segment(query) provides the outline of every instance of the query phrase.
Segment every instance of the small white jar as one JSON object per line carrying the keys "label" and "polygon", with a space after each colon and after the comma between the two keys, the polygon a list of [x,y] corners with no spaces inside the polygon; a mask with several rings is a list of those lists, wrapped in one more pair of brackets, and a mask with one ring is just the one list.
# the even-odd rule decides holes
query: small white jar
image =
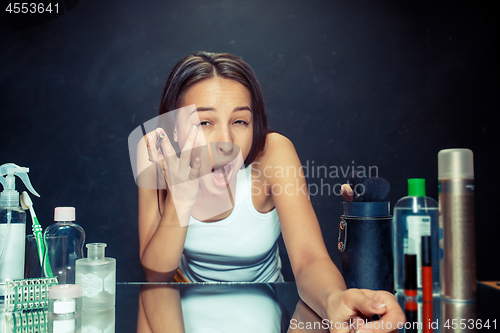
{"label": "small white jar", "polygon": [[49,319],[49,332],[60,333],[76,333],[81,331],[82,288],[78,285],[70,284],[61,284],[49,288],[48,294],[49,302]]}

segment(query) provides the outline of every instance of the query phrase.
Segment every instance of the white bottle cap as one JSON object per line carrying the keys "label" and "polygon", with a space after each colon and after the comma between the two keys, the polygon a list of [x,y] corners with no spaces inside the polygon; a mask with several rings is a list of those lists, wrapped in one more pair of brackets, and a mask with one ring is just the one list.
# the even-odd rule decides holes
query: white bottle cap
{"label": "white bottle cap", "polygon": [[450,179],[454,178],[465,179],[474,179],[474,173],[473,152],[469,149],[443,149],[438,154],[438,179]]}
{"label": "white bottle cap", "polygon": [[54,221],[76,221],[75,216],[75,208],[73,207],[56,207],[54,211]]}
{"label": "white bottle cap", "polygon": [[70,299],[77,298],[82,296],[82,288],[80,285],[68,284],[63,284],[59,285],[56,285],[49,288],[48,294],[48,298],[51,299]]}

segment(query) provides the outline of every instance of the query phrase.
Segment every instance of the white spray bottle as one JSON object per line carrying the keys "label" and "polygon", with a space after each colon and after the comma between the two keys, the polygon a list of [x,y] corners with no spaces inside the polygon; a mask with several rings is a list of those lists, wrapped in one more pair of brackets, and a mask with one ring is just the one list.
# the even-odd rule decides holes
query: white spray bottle
{"label": "white spray bottle", "polygon": [[3,186],[4,190],[0,193],[0,298],[5,295],[6,282],[11,280],[24,278],[25,239],[26,229],[26,215],[24,210],[19,204],[19,194],[15,187],[15,176],[18,176],[24,183],[30,192],[39,197],[39,195],[32,186],[28,177],[29,168],[20,167],[12,163],[8,163],[0,166],[0,182]]}

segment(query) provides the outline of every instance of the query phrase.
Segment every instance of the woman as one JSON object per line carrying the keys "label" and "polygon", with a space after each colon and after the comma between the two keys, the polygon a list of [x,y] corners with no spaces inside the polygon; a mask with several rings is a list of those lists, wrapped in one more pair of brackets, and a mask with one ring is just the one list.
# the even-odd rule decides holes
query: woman
{"label": "woman", "polygon": [[[172,71],[166,83],[160,108],[160,115],[166,115],[171,110],[177,110],[174,129],[166,131],[160,127],[145,136],[146,145],[138,145],[138,169],[145,169],[148,163],[156,165],[159,172],[144,172],[141,177],[167,180],[166,190],[139,187],[139,226],[141,263],[149,281],[246,281],[269,282],[282,281],[276,241],[281,229],[301,299],[320,316],[334,322],[347,322],[357,316],[383,315],[381,320],[393,322],[393,330],[399,322],[404,322],[404,316],[393,295],[387,292],[351,289],[347,291],[343,278],[327,253],[316,216],[309,199],[300,161],[292,143],[284,136],[268,131],[264,102],[259,84],[251,68],[242,60],[230,54],[214,54],[198,52],[181,60]],[[182,150],[179,157],[172,145],[176,141]]]}

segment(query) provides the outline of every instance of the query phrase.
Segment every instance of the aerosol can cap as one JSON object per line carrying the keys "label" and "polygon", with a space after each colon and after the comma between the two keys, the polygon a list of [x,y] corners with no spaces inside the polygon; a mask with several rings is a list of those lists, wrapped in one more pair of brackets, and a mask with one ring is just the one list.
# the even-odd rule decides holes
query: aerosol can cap
{"label": "aerosol can cap", "polygon": [[473,152],[469,149],[460,148],[462,149],[447,149],[441,150],[438,154],[438,179],[450,179],[454,178],[465,179],[474,179]]}

